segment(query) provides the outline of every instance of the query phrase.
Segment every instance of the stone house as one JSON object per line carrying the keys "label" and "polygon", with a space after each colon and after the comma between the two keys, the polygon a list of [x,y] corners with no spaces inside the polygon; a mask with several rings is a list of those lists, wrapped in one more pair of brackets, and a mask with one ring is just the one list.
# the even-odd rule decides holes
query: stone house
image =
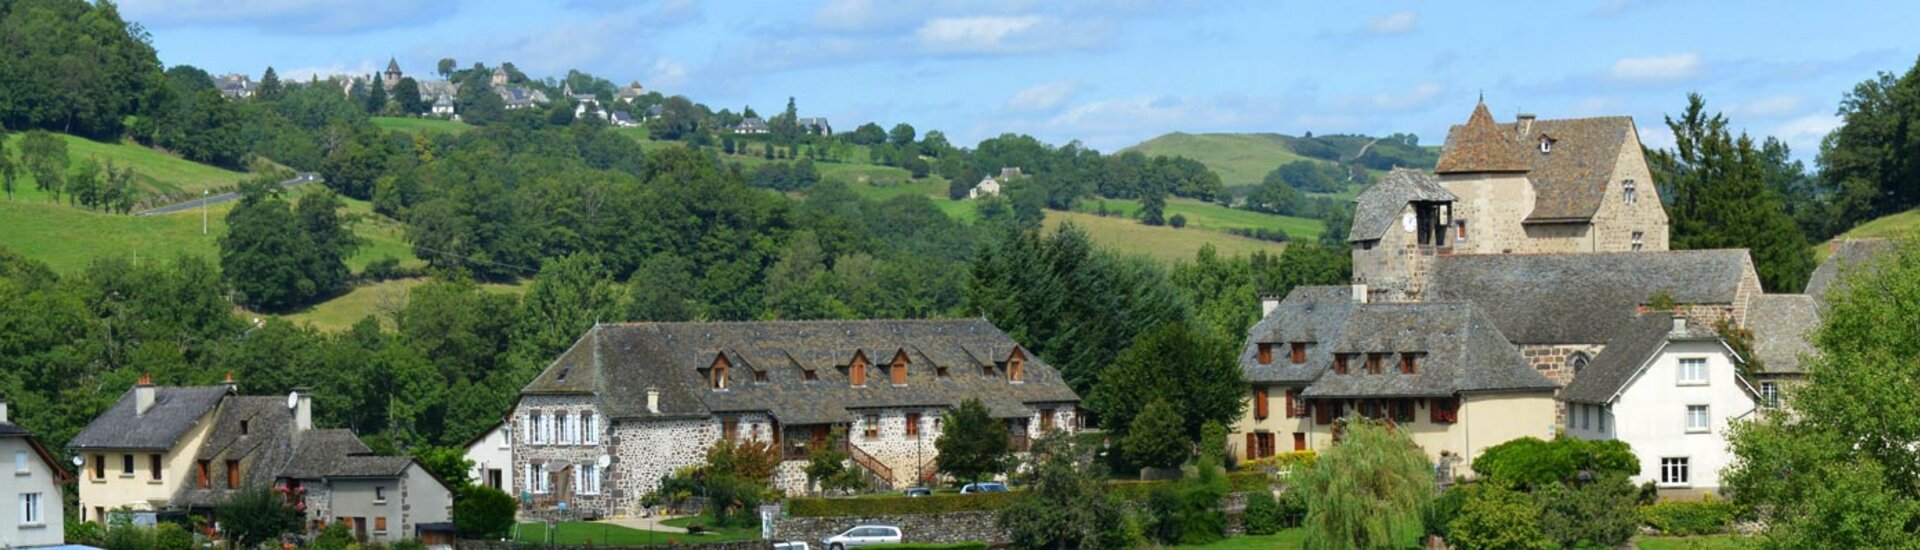
{"label": "stone house", "polygon": [[769,132],[769,126],[761,117],[746,117],[734,127],[733,131],[738,134],[765,134]]}
{"label": "stone house", "polygon": [[635,80],[617,90],[615,96],[615,101],[622,103],[630,103],[640,98],[645,94],[645,90],[639,82]]}
{"label": "stone house", "polygon": [[903,487],[925,482],[934,475],[942,414],[966,399],[979,398],[1006,426],[1015,450],[1024,450],[1030,439],[1048,429],[1072,430],[1078,421],[1077,397],[1058,372],[983,319],[899,320],[613,324],[595,326],[523,389],[511,412],[512,458],[527,515],[551,514],[564,504],[571,513],[605,517],[634,513],[641,499],[677,468],[700,464],[710,446],[723,439],[759,441],[776,447],[782,458],[775,475],[775,487],[795,494],[808,490],[803,470],[809,448],[827,444],[833,429],[844,429],[853,463],[880,486]]}
{"label": "stone house", "polygon": [[833,135],[833,130],[827,118],[823,117],[801,117],[796,120],[797,125],[805,132],[812,134],[829,137]]}
{"label": "stone house", "polygon": [[9,420],[8,402],[0,398],[0,456],[11,457],[11,475],[0,476],[0,548],[28,548],[64,545],[65,511],[62,486],[74,482],[73,476],[31,432]]}
{"label": "stone house", "polygon": [[363,543],[388,543],[421,537],[423,525],[450,523],[453,503],[452,488],[411,457],[374,455],[351,431],[335,429],[317,429],[305,432],[299,439],[294,455],[280,471],[281,485],[306,513],[308,535],[314,534],[329,524],[342,523]]}
{"label": "stone house", "polygon": [[1750,418],[1763,410],[1761,398],[1737,367],[1743,360],[1712,328],[1661,312],[1642,316],[1608,342],[1605,349],[1581,375],[1565,388],[1564,399],[1570,406],[1563,429],[1569,436],[1595,440],[1616,439],[1628,443],[1640,460],[1640,473],[1632,478],[1635,483],[1652,482],[1664,490],[1688,493],[1719,490],[1721,471],[1735,460],[1725,436],[1732,421]]}

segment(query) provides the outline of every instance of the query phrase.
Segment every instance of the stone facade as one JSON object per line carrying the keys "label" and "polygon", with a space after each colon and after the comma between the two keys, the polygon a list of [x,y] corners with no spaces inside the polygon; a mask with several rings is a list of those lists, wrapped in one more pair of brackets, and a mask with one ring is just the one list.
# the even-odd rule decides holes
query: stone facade
{"label": "stone facade", "polygon": [[612,441],[615,450],[613,454],[613,476],[610,496],[615,500],[611,515],[618,516],[633,513],[642,497],[658,488],[660,479],[681,467],[698,464],[704,461],[706,452],[720,436],[720,425],[715,419],[699,419],[635,421],[617,423]]}
{"label": "stone facade", "polygon": [[984,541],[994,544],[1005,544],[1011,542],[1010,534],[995,525],[996,511],[970,511],[935,514],[905,515],[882,515],[851,517],[779,517],[773,523],[773,536],[776,541],[806,541],[812,544],[857,525],[891,525],[901,528],[903,542],[940,544],[976,541]]}
{"label": "stone facade", "polygon": [[[1451,252],[1451,246],[1424,246],[1417,243],[1418,233],[1397,222],[1394,226],[1386,230],[1378,241],[1357,242],[1353,251],[1353,284],[1365,285],[1371,301],[1397,302],[1418,300],[1434,255]],[[1402,208],[1399,217],[1414,215],[1415,209],[1410,205]],[[1453,243],[1453,234],[1449,234],[1444,242]]]}
{"label": "stone facade", "polygon": [[[618,489],[621,469],[616,462],[601,473],[600,491],[574,485],[574,470],[597,466],[604,456],[612,463],[612,441],[607,420],[589,396],[528,395],[522,398],[510,417],[516,437],[512,441],[512,468],[508,475],[513,476],[523,498],[530,497],[534,504],[522,507],[524,513],[532,514],[551,506],[542,504],[565,502],[570,512],[591,517],[603,517],[614,515],[619,498],[611,489]],[[577,442],[562,443],[568,419],[579,419],[584,414],[592,414],[594,433],[588,434],[584,422],[580,422],[582,432]],[[541,490],[540,483],[529,483],[529,475],[536,477],[546,476],[546,490]],[[554,424],[546,429],[540,426],[541,420]]]}
{"label": "stone facade", "polygon": [[1533,368],[1562,386],[1571,382],[1576,374],[1575,358],[1583,358],[1589,361],[1600,354],[1604,346],[1598,345],[1548,345],[1528,344],[1519,346],[1522,355]]}

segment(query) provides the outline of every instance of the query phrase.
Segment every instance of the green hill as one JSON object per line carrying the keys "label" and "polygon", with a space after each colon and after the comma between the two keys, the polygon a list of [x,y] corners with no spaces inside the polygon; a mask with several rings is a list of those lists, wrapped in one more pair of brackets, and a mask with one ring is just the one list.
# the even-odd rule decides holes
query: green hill
{"label": "green hill", "polygon": [[[134,171],[136,183],[149,203],[167,203],[175,201],[162,199],[172,197],[182,200],[199,195],[202,191],[227,189],[246,179],[248,174],[192,162],[171,154],[146,147],[134,142],[105,143],[63,134],[56,135],[67,143],[70,168],[90,158],[104,165],[108,162]],[[38,190],[32,177],[23,172],[16,184],[15,201],[42,202],[52,200],[52,196]],[[18,155],[17,146],[24,133],[9,134],[5,146],[9,154]]]}
{"label": "green hill", "polygon": [[1912,210],[1875,219],[1855,227],[1843,234],[1840,238],[1849,239],[1909,237],[1920,236],[1920,210]]}
{"label": "green hill", "polygon": [[1291,162],[1305,160],[1315,160],[1296,153],[1293,148],[1294,137],[1269,133],[1247,134],[1191,134],[1176,132],[1157,137],[1122,150],[1135,151],[1151,156],[1184,156],[1201,162],[1220,176],[1227,186],[1258,184],[1271,170]]}
{"label": "green hill", "polygon": [[1203,245],[1212,244],[1223,256],[1244,255],[1259,251],[1277,254],[1284,251],[1286,244],[1243,237],[1192,227],[1177,229],[1167,226],[1147,226],[1127,217],[1103,217],[1088,213],[1047,210],[1045,224],[1049,230],[1057,230],[1063,223],[1072,223],[1086,232],[1100,246],[1122,253],[1143,255],[1168,264],[1182,261],[1191,262]]}
{"label": "green hill", "polygon": [[372,117],[371,121],[375,126],[385,130],[403,131],[410,133],[428,132],[461,133],[469,130],[473,127],[461,121],[431,118],[393,117]]}

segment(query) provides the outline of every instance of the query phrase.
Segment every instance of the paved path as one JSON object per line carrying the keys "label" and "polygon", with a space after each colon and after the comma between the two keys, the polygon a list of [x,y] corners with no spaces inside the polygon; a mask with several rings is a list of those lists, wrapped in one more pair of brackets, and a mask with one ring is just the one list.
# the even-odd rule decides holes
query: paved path
{"label": "paved path", "polygon": [[[234,200],[240,196],[235,192],[228,192],[200,199],[196,199],[136,212],[135,215],[145,216],[149,215],[173,213],[201,207],[203,205],[217,204]],[[295,177],[279,184],[282,189],[289,189],[310,182],[321,181],[318,175],[314,173],[300,173]]]}
{"label": "paved path", "polygon": [[603,522],[628,528],[651,531],[673,533],[687,533],[686,529],[663,524],[662,521],[676,518],[667,516],[655,516],[643,518],[632,517],[602,520]]}

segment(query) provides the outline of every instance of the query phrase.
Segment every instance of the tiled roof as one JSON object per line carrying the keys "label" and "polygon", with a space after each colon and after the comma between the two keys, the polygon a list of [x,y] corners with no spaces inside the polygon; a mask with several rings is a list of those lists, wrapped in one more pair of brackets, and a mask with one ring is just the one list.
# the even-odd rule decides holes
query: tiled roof
{"label": "tiled roof", "polygon": [[403,475],[413,459],[403,456],[375,456],[351,431],[340,429],[318,429],[304,432],[297,436],[294,456],[285,469],[283,477],[302,479],[314,479],[352,477],[395,477]]}
{"label": "tiled roof", "polygon": [[1382,235],[1396,224],[1403,209],[1409,202],[1454,202],[1457,197],[1439,185],[1438,181],[1425,172],[1411,169],[1397,168],[1392,170],[1378,182],[1368,188],[1355,198],[1356,205],[1349,240],[1355,242],[1381,239]]}
{"label": "tiled roof", "polygon": [[1744,272],[1751,269],[1745,249],[1722,250],[1650,251],[1599,253],[1440,256],[1434,260],[1426,292],[1431,300],[1472,302],[1488,314],[1503,333],[1515,344],[1601,344],[1634,318],[1638,309],[1658,291],[1666,290],[1678,304],[1730,304],[1735,301]]}
{"label": "tiled roof", "polygon": [[[1340,334],[1354,305],[1351,286],[1302,286],[1294,288],[1272,313],[1266,316],[1251,329],[1239,360],[1246,378],[1249,382],[1310,383],[1332,364],[1331,354],[1327,351]],[[1285,345],[1274,348],[1271,364],[1261,364],[1258,360],[1258,343],[1310,342],[1304,363],[1292,364]]]}
{"label": "tiled roof", "polygon": [[226,386],[204,386],[200,387],[155,387],[155,404],[144,414],[135,414],[135,391],[131,388],[112,406],[98,416],[78,435],[69,442],[69,449],[88,449],[164,450],[172,448],[176,441],[218,405],[229,392]]}
{"label": "tiled roof", "polygon": [[1816,352],[1811,342],[1811,331],[1820,323],[1819,305],[1813,297],[1806,295],[1769,295],[1757,296],[1751,303],[1746,322],[1754,337],[1753,352],[1759,360],[1763,373],[1802,373],[1801,358],[1813,356]]}
{"label": "tiled roof", "polygon": [[206,441],[197,453],[196,460],[206,460],[209,465],[209,483],[207,488],[198,488],[196,479],[190,478],[175,497],[175,504],[193,507],[210,507],[223,502],[232,491],[226,484],[225,463],[229,460],[240,461],[240,488],[271,485],[293,455],[292,411],[287,408],[285,397],[269,396],[234,396],[224,401],[220,406]]}
{"label": "tiled roof", "polygon": [[1530,169],[1529,164],[1521,157],[1515,145],[1514,135],[1511,131],[1501,129],[1483,102],[1477,104],[1467,123],[1463,126],[1457,126],[1450,130],[1435,170],[1439,174],[1496,172],[1524,172]]}
{"label": "tiled roof", "polygon": [[[1486,391],[1551,390],[1558,386],[1534,370],[1485,314],[1472,304],[1452,302],[1358,304],[1346,320],[1346,327],[1328,351],[1338,354],[1360,354],[1349,359],[1347,375],[1327,370],[1302,393],[1308,397],[1447,397],[1463,392]],[[1384,353],[1380,374],[1369,374],[1365,368],[1365,353]],[[1404,352],[1421,353],[1412,374],[1402,373],[1398,362]]]}
{"label": "tiled roof", "polygon": [[1830,255],[1812,272],[1804,292],[1818,300],[1824,301],[1828,293],[1841,278],[1842,274],[1864,264],[1870,264],[1872,260],[1893,249],[1893,242],[1883,239],[1859,239],[1855,240],[1840,240],[1832,243],[1833,249]]}
{"label": "tiled roof", "polygon": [[[1056,370],[1024,350],[1023,383],[1008,382],[1004,363],[1018,346],[1010,337],[982,319],[700,323],[643,323],[600,325],[592,329],[521,391],[523,395],[561,394],[594,395],[612,418],[689,418],[729,411],[766,411],[787,425],[849,421],[854,409],[908,406],[951,407],[968,398],[981,398],[998,417],[1027,416],[1035,403],[1070,403],[1079,400]],[[732,366],[725,391],[709,389],[704,377],[722,353]],[[872,362],[865,387],[852,387],[847,367],[858,350]],[[887,369],[893,357],[902,350],[909,360],[906,386],[892,386]],[[659,412],[649,412],[646,402],[649,387],[659,390]],[[756,382],[756,372],[765,372],[766,382]],[[806,381],[808,371],[818,379]]]}
{"label": "tiled roof", "polygon": [[1590,362],[1562,392],[1563,399],[1573,402],[1605,404],[1626,385],[1652,357],[1670,341],[1688,340],[1707,341],[1719,340],[1710,328],[1689,324],[1684,335],[1673,335],[1671,314],[1657,313],[1637,317],[1607,341],[1603,351]]}

